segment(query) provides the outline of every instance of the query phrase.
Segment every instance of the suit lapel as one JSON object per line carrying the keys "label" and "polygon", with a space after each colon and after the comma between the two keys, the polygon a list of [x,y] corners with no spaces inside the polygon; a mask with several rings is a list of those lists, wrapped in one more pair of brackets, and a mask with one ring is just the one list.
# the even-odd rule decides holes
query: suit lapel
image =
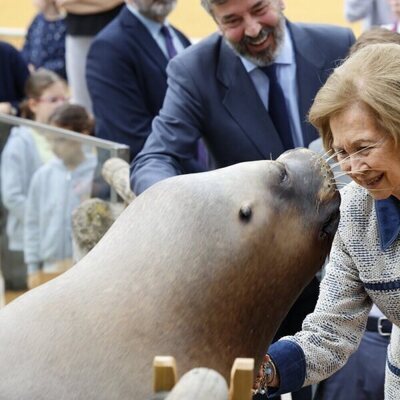
{"label": "suit lapel", "polygon": [[221,45],[217,70],[217,79],[221,82],[225,89],[222,100],[223,104],[229,113],[242,129],[243,133],[254,145],[260,154],[261,158],[268,159],[271,157],[275,158],[283,152],[283,145],[259,96],[248,73],[245,69],[241,61],[228,46],[221,37]]}
{"label": "suit lapel", "polygon": [[165,75],[168,61],[164,54],[156,42],[147,29],[134,14],[125,7],[120,13],[121,22],[123,29],[127,31],[126,35],[130,35],[135,38],[135,41],[140,44],[143,51],[153,60],[154,64],[158,65]]}
{"label": "suit lapel", "polygon": [[296,62],[296,79],[298,87],[298,99],[299,113],[301,120],[301,125],[304,141],[306,145],[316,138],[316,131],[314,127],[307,122],[307,116],[316,94],[330,72],[325,69],[326,59],[324,51],[320,51],[310,36],[301,26],[289,23],[287,25],[291,36],[294,47]]}

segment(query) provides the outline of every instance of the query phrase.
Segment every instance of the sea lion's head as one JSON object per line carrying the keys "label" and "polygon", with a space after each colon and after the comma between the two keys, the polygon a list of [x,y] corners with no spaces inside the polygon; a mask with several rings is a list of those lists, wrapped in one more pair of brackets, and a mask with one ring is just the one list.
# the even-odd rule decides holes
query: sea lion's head
{"label": "sea lion's head", "polygon": [[303,213],[305,221],[309,220],[308,225],[315,224],[313,230],[316,238],[322,242],[331,242],[338,226],[339,220],[339,214],[340,196],[336,186],[334,176],[328,163],[319,155],[307,149],[298,149],[294,150],[290,150],[282,154],[276,161],[280,169],[280,176],[279,174],[281,196],[284,194],[289,197],[295,197],[296,208]]}

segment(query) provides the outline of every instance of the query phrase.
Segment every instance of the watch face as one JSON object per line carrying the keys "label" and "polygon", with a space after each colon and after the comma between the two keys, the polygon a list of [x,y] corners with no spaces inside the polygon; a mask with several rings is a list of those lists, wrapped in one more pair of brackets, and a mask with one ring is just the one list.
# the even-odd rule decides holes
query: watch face
{"label": "watch face", "polygon": [[272,365],[270,361],[269,361],[265,364],[264,369],[264,371],[265,375],[270,376],[273,374],[273,369]]}
{"label": "watch face", "polygon": [[269,355],[265,355],[257,376],[254,387],[254,393],[258,393],[263,394],[267,393],[267,389],[268,385],[274,381],[275,375],[275,367],[273,363],[270,359]]}

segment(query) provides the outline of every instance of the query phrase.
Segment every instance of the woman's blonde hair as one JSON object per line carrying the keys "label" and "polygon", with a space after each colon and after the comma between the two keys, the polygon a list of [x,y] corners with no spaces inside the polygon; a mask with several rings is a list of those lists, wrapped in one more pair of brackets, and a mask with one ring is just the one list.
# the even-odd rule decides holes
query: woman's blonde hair
{"label": "woman's blonde hair", "polygon": [[325,84],[319,91],[309,112],[309,120],[318,130],[322,138],[325,149],[331,149],[333,140],[330,125],[330,119],[352,106],[357,104],[364,107],[370,112],[376,123],[377,128],[390,135],[394,138],[396,145],[400,140],[400,44],[371,44],[357,51],[346,60],[340,67],[336,68]]}

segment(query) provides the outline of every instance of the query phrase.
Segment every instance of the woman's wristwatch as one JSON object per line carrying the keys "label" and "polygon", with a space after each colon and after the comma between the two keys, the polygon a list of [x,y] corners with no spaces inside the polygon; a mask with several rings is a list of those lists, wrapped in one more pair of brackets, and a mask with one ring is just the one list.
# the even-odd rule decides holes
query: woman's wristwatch
{"label": "woman's wristwatch", "polygon": [[253,392],[254,393],[266,394],[269,386],[276,380],[276,374],[277,376],[276,368],[273,362],[267,353],[264,357],[261,365],[254,385]]}

